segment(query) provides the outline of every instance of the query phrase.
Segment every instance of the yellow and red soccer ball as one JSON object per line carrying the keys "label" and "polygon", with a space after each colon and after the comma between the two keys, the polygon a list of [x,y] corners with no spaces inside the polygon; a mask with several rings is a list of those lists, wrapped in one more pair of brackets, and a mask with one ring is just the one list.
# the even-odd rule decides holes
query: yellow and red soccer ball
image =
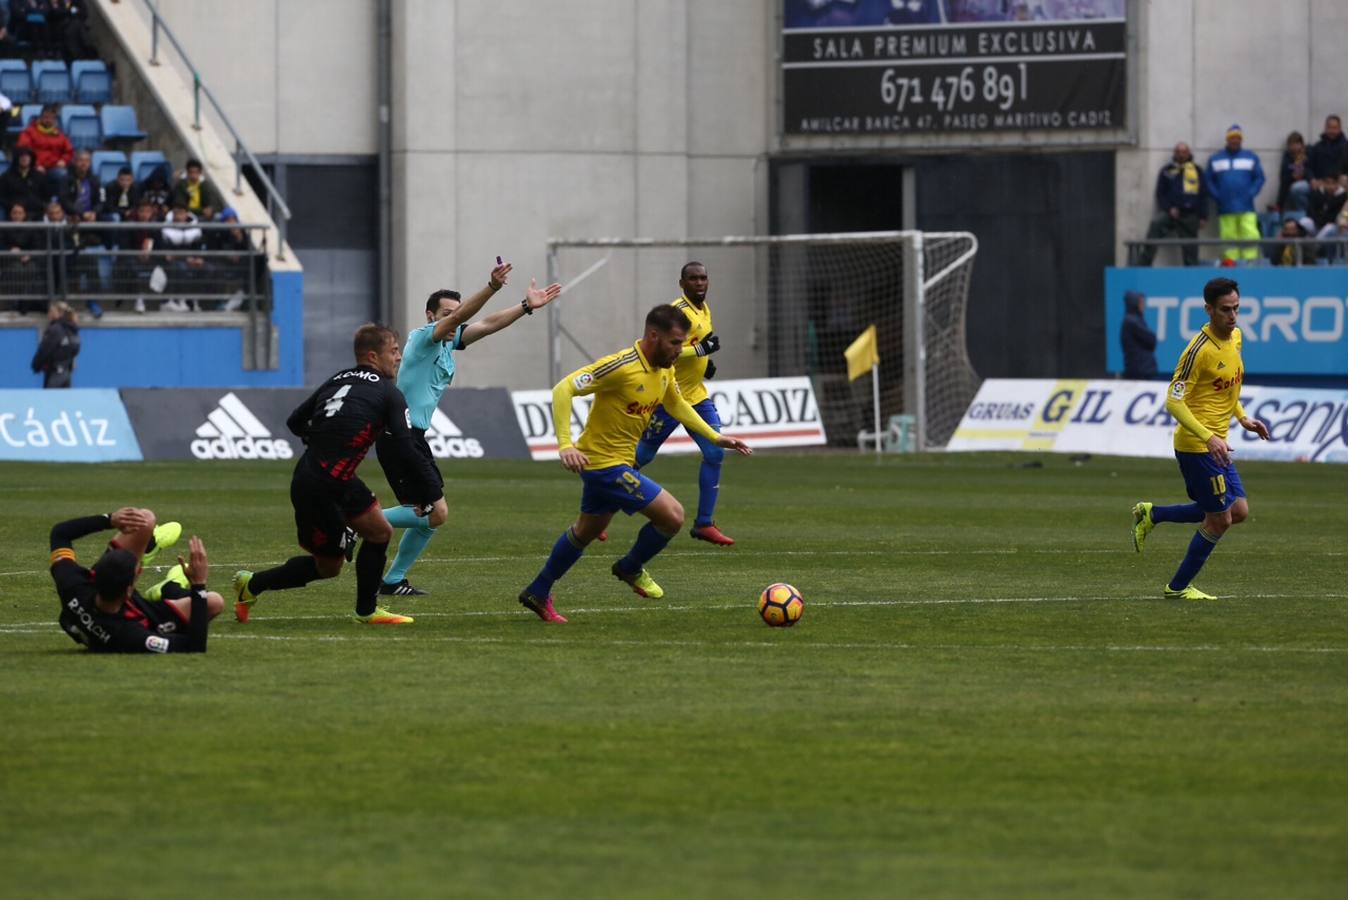
{"label": "yellow and red soccer ball", "polygon": [[804,601],[798,590],[790,584],[782,583],[771,584],[761,593],[758,604],[758,609],[761,617],[768,625],[776,627],[790,627],[800,620],[804,609]]}

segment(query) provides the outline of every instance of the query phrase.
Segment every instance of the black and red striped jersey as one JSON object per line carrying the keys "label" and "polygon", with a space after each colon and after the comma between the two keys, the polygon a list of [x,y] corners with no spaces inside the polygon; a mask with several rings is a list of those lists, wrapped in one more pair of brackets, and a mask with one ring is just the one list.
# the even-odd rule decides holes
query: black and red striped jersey
{"label": "black and red striped jersey", "polygon": [[412,435],[407,404],[396,383],[373,368],[364,365],[341,370],[325,381],[292,413],[287,422],[288,427],[307,444],[307,450],[301,459],[338,482],[349,481],[375,441],[385,432],[400,443],[410,441]]}

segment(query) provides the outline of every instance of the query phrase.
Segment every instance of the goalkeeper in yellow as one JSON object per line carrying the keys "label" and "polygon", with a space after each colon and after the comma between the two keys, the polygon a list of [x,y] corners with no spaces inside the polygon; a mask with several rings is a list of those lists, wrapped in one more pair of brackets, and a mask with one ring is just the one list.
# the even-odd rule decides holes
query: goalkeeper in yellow
{"label": "goalkeeper in yellow", "polygon": [[1238,399],[1244,376],[1241,355],[1242,338],[1236,322],[1239,305],[1238,283],[1225,277],[1210,280],[1204,287],[1205,310],[1210,320],[1191,340],[1179,360],[1167,394],[1167,410],[1178,423],[1174,439],[1175,454],[1192,503],[1162,506],[1142,501],[1133,507],[1133,537],[1136,550],[1141,553],[1151,528],[1162,522],[1201,523],[1176,573],[1163,590],[1167,599],[1216,600],[1191,584],[1225,531],[1248,518],[1248,503],[1226,438],[1233,415],[1243,428],[1265,440],[1270,439],[1266,423],[1249,417]]}
{"label": "goalkeeper in yellow", "polygon": [[[644,567],[684,525],[684,509],[672,495],[633,467],[635,448],[657,406],[662,406],[693,434],[747,456],[753,451],[741,440],[720,435],[701,419],[681,394],[672,366],[679,357],[691,327],[688,317],[672,305],[655,306],[646,317],[644,336],[631,346],[573,372],[556,385],[553,392],[553,414],[562,466],[581,475],[583,486],[579,518],[556,542],[541,571],[519,596],[519,602],[547,622],[566,623],[553,607],[552,586],[567,572],[620,509],[629,515],[639,512],[648,518],[629,553],[613,565],[611,572],[641,596],[657,599],[665,594]],[[571,434],[572,398],[595,394],[584,432],[573,445]]]}

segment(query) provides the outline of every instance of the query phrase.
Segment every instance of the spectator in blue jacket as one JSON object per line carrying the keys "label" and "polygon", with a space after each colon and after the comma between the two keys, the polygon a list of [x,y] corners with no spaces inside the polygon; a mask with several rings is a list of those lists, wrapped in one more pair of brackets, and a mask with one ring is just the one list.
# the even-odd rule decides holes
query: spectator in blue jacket
{"label": "spectator in blue jacket", "polygon": [[[1224,239],[1259,239],[1260,234],[1254,200],[1265,182],[1265,176],[1258,156],[1250,151],[1242,149],[1243,131],[1237,123],[1227,129],[1225,147],[1210,158],[1206,170],[1207,189],[1217,205],[1220,235]],[[1242,258],[1248,261],[1256,260],[1260,251],[1256,244],[1243,247],[1226,247],[1223,254],[1225,259],[1233,261]]]}
{"label": "spectator in blue jacket", "polygon": [[[1169,237],[1196,238],[1199,230],[1206,220],[1207,197],[1202,172],[1193,160],[1190,147],[1183,141],[1175,146],[1171,161],[1161,168],[1156,182],[1155,195],[1160,212],[1152,221],[1146,236],[1149,240]],[[1181,250],[1184,266],[1197,265],[1198,254],[1196,245],[1186,245]],[[1142,266],[1151,266],[1157,250],[1156,245],[1145,245],[1137,262]]]}

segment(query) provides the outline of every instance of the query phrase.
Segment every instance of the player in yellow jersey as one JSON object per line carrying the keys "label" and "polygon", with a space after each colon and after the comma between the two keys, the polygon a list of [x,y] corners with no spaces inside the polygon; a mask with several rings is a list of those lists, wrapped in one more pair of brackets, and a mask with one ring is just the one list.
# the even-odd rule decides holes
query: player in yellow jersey
{"label": "player in yellow jersey", "polygon": [[[715,365],[709,356],[721,348],[719,338],[713,333],[711,311],[706,299],[709,283],[706,267],[701,262],[690,261],[681,268],[679,285],[684,293],[671,304],[686,315],[691,323],[687,342],[674,366],[680,391],[699,416],[717,433],[722,429],[718,411],[703,382],[714,375]],[[699,504],[691,534],[693,538],[724,546],[734,545],[734,540],[723,533],[715,524],[714,513],[718,497],[724,450],[715,443],[699,435],[692,435],[704,456],[699,471]],[[679,424],[663,407],[657,407],[636,450],[636,469],[644,468],[655,456],[660,447]]]}
{"label": "player in yellow jersey", "polygon": [[[603,532],[616,512],[641,513],[649,519],[628,554],[613,565],[611,572],[641,596],[659,599],[664,592],[643,567],[677,534],[684,521],[684,509],[668,491],[633,468],[635,448],[656,407],[661,405],[693,434],[747,456],[753,451],[742,441],[717,434],[682,397],[672,366],[678,358],[692,325],[686,315],[668,304],[655,307],[646,317],[644,336],[631,347],[575,371],[554,386],[553,414],[562,466],[581,475],[583,486],[579,518],[556,542],[540,573],[519,596],[519,602],[547,622],[567,622],[553,607],[552,587],[581,556],[586,546]],[[591,394],[595,396],[583,434],[573,445],[570,432],[572,398]]]}
{"label": "player in yellow jersey", "polygon": [[1164,589],[1165,597],[1192,600],[1216,600],[1191,584],[1219,540],[1230,527],[1247,519],[1249,510],[1245,492],[1231,457],[1233,452],[1226,438],[1233,414],[1243,428],[1268,441],[1270,432],[1264,422],[1248,417],[1238,397],[1244,377],[1241,353],[1242,336],[1236,322],[1239,309],[1239,288],[1235,281],[1223,277],[1210,280],[1204,287],[1205,310],[1211,320],[1191,339],[1176,367],[1167,395],[1167,410],[1178,422],[1174,439],[1175,455],[1193,503],[1159,507],[1144,501],[1133,508],[1133,538],[1139,554],[1151,529],[1161,522],[1202,523],[1176,573]]}

